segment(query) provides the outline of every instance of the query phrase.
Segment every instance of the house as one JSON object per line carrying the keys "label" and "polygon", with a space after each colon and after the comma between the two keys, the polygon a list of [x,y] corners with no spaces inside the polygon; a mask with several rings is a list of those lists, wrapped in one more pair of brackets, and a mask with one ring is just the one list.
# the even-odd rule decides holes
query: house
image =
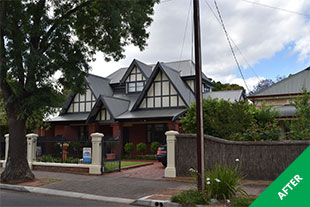
{"label": "house", "polygon": [[275,109],[279,111],[279,124],[282,128],[286,132],[284,120],[290,120],[295,117],[296,109],[295,107],[291,105],[291,102],[295,100],[298,96],[302,95],[302,88],[305,87],[309,93],[310,89],[310,67],[305,69],[278,82],[247,97],[249,99],[258,107],[261,107],[262,104],[274,106]]}
{"label": "house", "polygon": [[[107,137],[120,137],[122,146],[129,142],[136,144],[142,142],[149,144],[155,141],[165,144],[166,140],[164,133],[169,130],[174,130],[179,131],[179,118],[185,111],[188,106],[195,101],[195,69],[192,60],[165,63],[159,62],[154,65],[147,65],[137,60],[133,60],[129,67],[120,69],[105,78],[89,74],[85,79],[86,94],[70,94],[59,116],[49,120],[51,127],[49,130],[40,132],[41,136],[51,137],[62,135],[68,139],[72,139],[87,140],[90,134],[96,132],[102,133]],[[203,73],[202,84],[203,94],[212,91],[213,84]]]}
{"label": "house", "polygon": [[229,90],[227,91],[211,91],[207,93],[204,93],[203,96],[204,99],[215,99],[228,101],[233,102],[238,102],[246,100],[245,90]]}

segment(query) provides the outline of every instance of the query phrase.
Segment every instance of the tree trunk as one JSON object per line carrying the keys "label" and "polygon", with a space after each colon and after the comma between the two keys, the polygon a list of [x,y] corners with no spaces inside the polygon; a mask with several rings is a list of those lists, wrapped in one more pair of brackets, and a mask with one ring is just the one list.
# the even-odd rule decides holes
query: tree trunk
{"label": "tree trunk", "polygon": [[9,132],[9,145],[8,158],[5,169],[1,175],[1,182],[10,183],[17,183],[34,180],[34,176],[32,172],[29,167],[27,159],[27,151],[26,146],[27,148],[26,131],[26,119],[18,119],[15,104],[11,102],[11,106],[7,106],[7,112],[10,111],[7,115],[8,115]]}

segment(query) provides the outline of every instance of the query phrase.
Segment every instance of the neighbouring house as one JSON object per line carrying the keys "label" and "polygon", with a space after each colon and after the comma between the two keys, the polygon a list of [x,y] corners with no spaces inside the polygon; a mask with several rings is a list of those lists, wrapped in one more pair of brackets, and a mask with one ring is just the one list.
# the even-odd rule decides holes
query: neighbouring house
{"label": "neighbouring house", "polygon": [[284,120],[289,120],[294,119],[296,111],[295,107],[291,105],[291,102],[295,100],[298,96],[302,95],[302,88],[305,87],[309,93],[310,89],[310,67],[309,67],[295,74],[291,75],[284,79],[274,84],[269,87],[255,93],[247,97],[249,99],[258,107],[261,107],[263,103],[266,105],[271,105],[275,107],[275,109],[279,111],[279,123],[283,130],[286,131],[285,124]]}
{"label": "neighbouring house", "polygon": [[211,91],[207,93],[204,93],[203,96],[204,99],[216,99],[228,101],[233,102],[238,102],[246,100],[245,90],[230,90],[228,91]]}
{"label": "neighbouring house", "polygon": [[[39,132],[41,136],[51,137],[62,135],[68,139],[88,140],[90,134],[96,132],[102,133],[107,137],[120,137],[122,146],[129,142],[136,144],[143,142],[148,145],[148,152],[150,152],[150,144],[155,141],[165,144],[166,140],[164,133],[169,130],[173,130],[180,131],[179,123],[179,119],[189,105],[195,101],[195,69],[194,64],[191,60],[163,63],[159,62],[154,65],[147,65],[137,60],[133,60],[129,67],[120,69],[105,78],[89,74],[85,79],[86,90],[86,94],[70,94],[59,116],[48,120],[52,127],[48,130]],[[213,85],[207,77],[203,73],[202,82],[202,88],[204,95],[212,92]]]}

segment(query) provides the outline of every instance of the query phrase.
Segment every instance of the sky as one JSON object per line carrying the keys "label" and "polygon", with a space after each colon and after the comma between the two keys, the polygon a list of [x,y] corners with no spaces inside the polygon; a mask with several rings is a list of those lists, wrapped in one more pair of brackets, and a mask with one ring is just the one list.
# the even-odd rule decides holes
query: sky
{"label": "sky", "polygon": [[[232,41],[232,45],[245,80],[244,82],[235,62],[223,29],[215,16],[217,12],[215,8],[214,0],[200,0],[200,16],[202,59],[202,71],[211,79],[225,83],[235,83],[245,87],[245,82],[250,91],[261,79],[274,79],[296,73],[310,66],[310,0],[217,0],[217,4],[229,36]],[[96,61],[91,63],[92,69],[90,73],[105,77],[120,68],[129,66],[133,59],[137,59],[147,64],[153,64],[159,62],[168,62],[194,59],[192,39],[192,0],[163,0],[154,7],[153,23],[148,29],[150,36],[148,40],[148,45],[143,52],[131,45],[125,48],[125,58],[117,62],[111,61],[106,63],[101,53],[96,53]],[[270,7],[276,7],[281,9],[275,9]],[[254,4],[248,1],[259,3]]]}

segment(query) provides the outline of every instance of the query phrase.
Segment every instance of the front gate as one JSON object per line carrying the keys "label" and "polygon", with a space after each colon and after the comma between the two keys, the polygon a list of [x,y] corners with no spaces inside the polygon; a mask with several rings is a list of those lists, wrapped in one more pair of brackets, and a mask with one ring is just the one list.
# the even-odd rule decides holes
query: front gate
{"label": "front gate", "polygon": [[118,137],[114,138],[104,137],[102,140],[102,173],[105,173],[119,171],[121,170],[121,149],[120,138]]}

